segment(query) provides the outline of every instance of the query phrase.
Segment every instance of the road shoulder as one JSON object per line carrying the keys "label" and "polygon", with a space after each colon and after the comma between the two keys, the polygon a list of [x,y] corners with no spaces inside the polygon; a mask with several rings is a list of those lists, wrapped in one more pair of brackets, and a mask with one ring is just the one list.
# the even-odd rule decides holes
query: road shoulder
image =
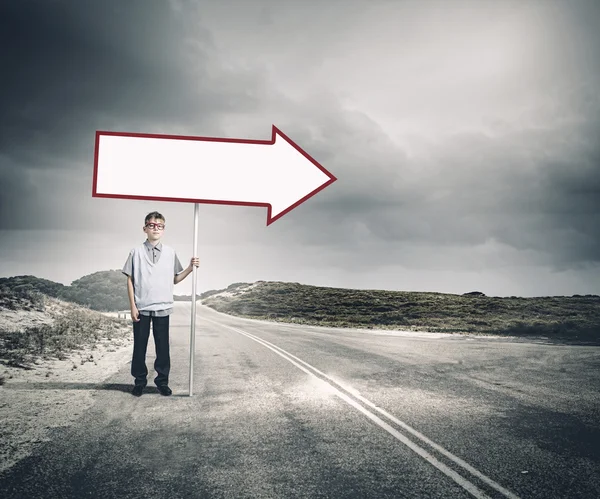
{"label": "road shoulder", "polygon": [[4,381],[0,388],[0,415],[3,423],[0,429],[0,440],[4,443],[0,448],[0,474],[26,457],[32,454],[39,445],[50,440],[51,430],[58,427],[67,427],[75,423],[94,402],[95,389],[100,388],[105,380],[117,372],[130,361],[132,349],[132,338],[126,338],[99,341],[93,348],[87,348],[73,352],[65,360],[39,360],[29,369],[2,366],[0,373]]}

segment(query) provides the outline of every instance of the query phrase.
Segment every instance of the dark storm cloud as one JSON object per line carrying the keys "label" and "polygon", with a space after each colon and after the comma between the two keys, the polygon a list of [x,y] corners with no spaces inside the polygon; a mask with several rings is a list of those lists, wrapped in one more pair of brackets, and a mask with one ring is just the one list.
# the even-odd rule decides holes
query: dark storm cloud
{"label": "dark storm cloud", "polygon": [[73,140],[77,132],[90,132],[84,129],[100,115],[118,111],[122,117],[131,116],[141,120],[159,116],[167,120],[187,114],[188,106],[181,93],[186,94],[184,68],[179,63],[176,47],[169,35],[175,30],[173,17],[164,3],[146,1],[142,9],[139,2],[9,2],[4,4],[0,13],[4,25],[1,31],[2,58],[8,66],[2,85],[2,149],[14,150],[16,145],[26,142],[34,150],[43,145],[44,151],[64,153],[68,143],[82,148],[83,140]]}
{"label": "dark storm cloud", "polygon": [[[3,76],[0,80],[0,167],[3,177],[2,228],[34,228],[37,217],[33,217],[33,197],[48,197],[48,193],[33,187],[30,170],[76,169],[88,179],[91,175],[95,130],[111,130],[154,133],[186,133],[189,127],[197,134],[216,134],[220,125],[214,114],[222,111],[242,112],[256,109],[261,80],[248,72],[224,71],[210,55],[212,48],[209,33],[197,23],[190,22],[187,12],[178,12],[162,1],[110,1],[105,2],[41,1],[10,1],[0,3],[0,57],[3,62]],[[76,198],[81,181],[66,176],[66,183],[53,187],[69,200],[72,192]]]}
{"label": "dark storm cloud", "polygon": [[[382,244],[388,249],[368,263],[374,267],[397,262],[398,249],[409,246],[437,246],[440,252],[453,248],[468,249],[493,242],[526,254],[557,269],[574,268],[600,261],[600,118],[600,100],[587,95],[584,87],[570,91],[571,98],[552,102],[546,107],[534,110],[537,124],[522,123],[496,127],[496,132],[483,131],[463,132],[428,141],[422,154],[410,155],[390,140],[379,126],[362,113],[342,109],[333,99],[319,105],[318,129],[311,133],[298,129],[294,136],[301,137],[307,149],[339,178],[337,182],[301,208],[310,211],[312,215],[297,218],[289,236],[307,243],[341,248],[349,253]],[[307,224],[301,234],[297,229],[297,224]],[[544,125],[537,121],[540,115],[546,115]]]}

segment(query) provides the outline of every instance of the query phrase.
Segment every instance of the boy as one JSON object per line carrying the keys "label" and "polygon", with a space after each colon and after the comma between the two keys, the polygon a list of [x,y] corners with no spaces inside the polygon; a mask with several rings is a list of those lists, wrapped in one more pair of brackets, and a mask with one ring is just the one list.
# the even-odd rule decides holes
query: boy
{"label": "boy", "polygon": [[173,286],[186,278],[192,271],[194,266],[199,267],[199,259],[193,256],[187,269],[183,268],[174,250],[160,242],[165,228],[165,217],[154,210],[146,216],[143,230],[147,236],[147,240],[139,246],[132,249],[122,271],[127,277],[127,286],[133,324],[134,344],[131,373],[135,380],[132,392],[134,396],[141,396],[147,383],[146,353],[151,321],[155,343],[156,357],[154,365],[157,375],[154,381],[162,395],[169,396],[172,392],[168,385],[170,366],[169,337],[169,317],[173,308]]}

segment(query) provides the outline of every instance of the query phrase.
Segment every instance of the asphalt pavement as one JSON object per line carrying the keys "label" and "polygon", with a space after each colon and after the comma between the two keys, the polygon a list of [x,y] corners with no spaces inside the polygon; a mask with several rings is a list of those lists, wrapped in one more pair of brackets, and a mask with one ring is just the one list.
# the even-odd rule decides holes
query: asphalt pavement
{"label": "asphalt pavement", "polygon": [[334,498],[600,498],[600,347],[563,345],[494,338],[311,327],[232,318],[199,305],[197,313],[193,395],[189,397],[189,369],[190,303],[177,302],[171,321],[171,397],[162,397],[152,385],[153,341],[148,350],[149,386],[140,398],[133,397],[129,363],[114,376],[92,388],[96,403],[71,427],[53,430],[51,441],[0,475],[1,498]]}

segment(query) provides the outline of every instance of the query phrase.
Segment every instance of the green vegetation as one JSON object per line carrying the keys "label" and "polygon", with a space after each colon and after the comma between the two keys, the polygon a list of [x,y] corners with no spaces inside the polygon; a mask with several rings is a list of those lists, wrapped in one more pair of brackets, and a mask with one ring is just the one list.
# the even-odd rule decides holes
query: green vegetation
{"label": "green vegetation", "polygon": [[119,271],[115,270],[97,272],[83,277],[72,282],[63,299],[86,306],[93,310],[106,311],[111,311],[129,309],[129,302],[127,294],[126,280],[126,276]]}
{"label": "green vegetation", "polygon": [[[49,296],[78,304],[97,311],[106,311],[129,310],[126,282],[126,277],[118,270],[110,270],[108,271],[100,271],[83,277],[72,282],[70,286],[29,275],[4,278],[0,278],[0,295],[13,292],[18,296],[24,296],[31,293],[42,293]],[[175,296],[175,301],[191,301],[191,296]]]}
{"label": "green vegetation", "polygon": [[12,290],[10,287],[2,285],[2,279],[0,279],[0,309],[14,310],[37,311],[43,312],[45,309],[44,294],[28,286],[16,285]]}
{"label": "green vegetation", "polygon": [[34,303],[40,304],[40,299],[39,295],[42,294],[58,298],[64,293],[66,287],[62,284],[28,275],[5,278],[0,278],[0,307],[6,308],[14,310],[19,306],[32,307]]}
{"label": "green vegetation", "polygon": [[[29,326],[19,330],[0,330],[0,363],[12,366],[25,367],[29,363],[39,358],[53,358],[64,359],[68,352],[90,345],[94,345],[99,340],[103,338],[108,339],[122,338],[131,334],[130,326],[124,321],[107,317],[99,313],[74,304],[62,302],[59,313],[51,323]],[[47,312],[49,298],[41,293],[22,288],[17,292],[11,292],[4,289],[0,295],[0,309]]]}
{"label": "green vegetation", "polygon": [[[600,296],[595,295],[523,298],[517,297],[488,297],[478,292],[457,295],[440,293],[341,289],[302,285],[297,283],[259,282],[250,289],[248,284],[238,283],[220,291],[210,291],[201,295],[204,304],[224,313],[244,317],[322,326],[417,330],[436,332],[458,332],[533,337],[548,337],[561,340],[600,341]],[[223,291],[227,291],[233,296],[218,296]]]}

